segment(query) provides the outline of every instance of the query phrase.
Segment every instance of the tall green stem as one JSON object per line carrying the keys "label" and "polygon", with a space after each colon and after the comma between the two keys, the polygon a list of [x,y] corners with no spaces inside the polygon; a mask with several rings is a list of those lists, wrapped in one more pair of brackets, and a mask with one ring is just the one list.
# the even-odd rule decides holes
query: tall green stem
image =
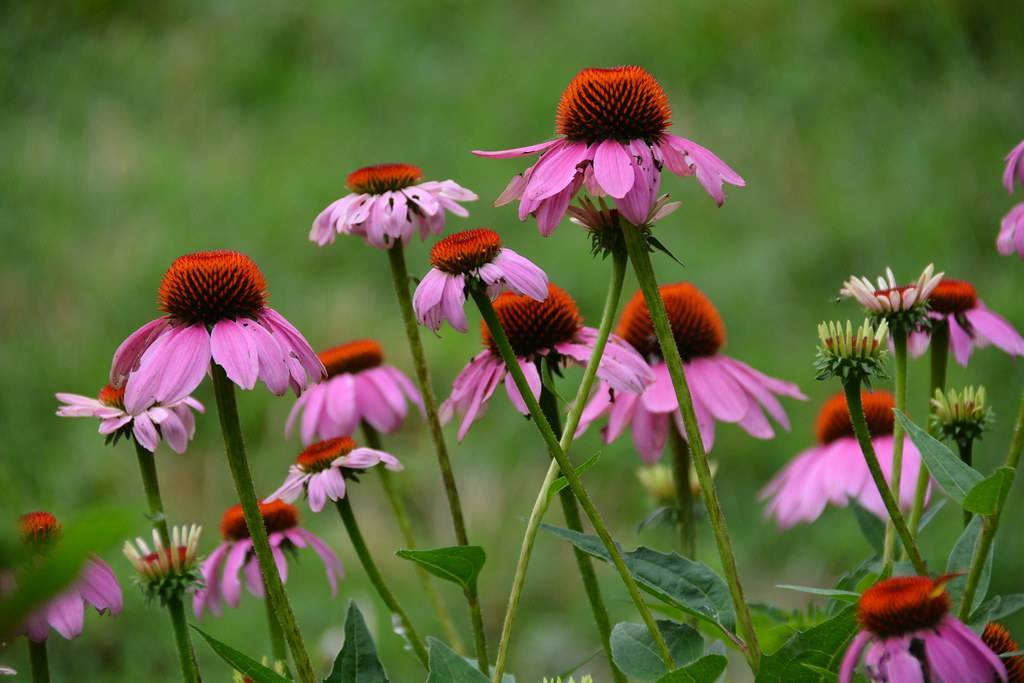
{"label": "tall green stem", "polygon": [[[264,600],[268,627],[270,637],[271,647],[274,663],[280,662],[283,667],[287,670],[288,662],[288,650],[283,631],[274,611],[272,603],[268,600]],[[264,591],[266,595],[266,585],[264,582]]]}
{"label": "tall green stem", "polygon": [[[405,547],[409,549],[416,549],[415,537],[405,502],[393,478],[392,472],[385,467],[376,467],[382,485],[399,527]],[[448,641],[453,650],[460,654],[464,653],[460,637],[435,585],[430,576],[420,565],[415,563],[414,567],[421,584],[431,603]],[[361,426],[366,444],[370,448],[381,450],[382,446],[380,436],[374,428],[364,421]]]}
{"label": "tall green stem", "polygon": [[[929,404],[937,389],[945,389],[948,360],[949,338],[949,330],[948,323],[944,319],[940,321],[934,321],[930,342],[930,392],[928,398]],[[926,467],[921,463],[916,484],[914,499],[908,523],[909,527],[914,535],[918,533],[923,513],[930,475]]]}
{"label": "tall green stem", "polygon": [[981,575],[988,558],[1006,501],[1019,465],[1024,444],[1024,394],[1020,400],[1014,431],[1008,451],[1005,464],[1013,472],[1010,483],[1002,488],[994,513],[983,520],[982,530],[977,542],[972,559],[959,609],[959,616],[962,621],[968,622]]}
{"label": "tall green stem", "polygon": [[33,683],[50,683],[50,678],[46,640],[39,642],[28,640],[30,663],[32,678]]}
{"label": "tall green stem", "polygon": [[860,380],[853,380],[843,384],[851,422],[867,466],[890,518],[918,575],[927,575],[927,568],[898,506],[886,481],[874,450],[862,405]]}
{"label": "tall green stem", "polygon": [[[544,416],[540,406],[531,389],[488,296],[479,286],[469,286],[470,293],[476,303],[506,366],[506,370],[513,380],[538,430],[568,483],[609,555],[650,632],[661,657],[669,670],[674,669],[674,663],[667,645],[635,581],[631,575],[619,550],[556,436]],[[501,682],[497,667],[494,681]]]}
{"label": "tall green stem", "polygon": [[[388,254],[393,283],[403,320],[406,335],[413,361],[416,377],[422,396],[430,433],[434,446],[445,489],[456,538],[459,545],[469,545],[458,491],[438,414],[436,400],[431,382],[409,289],[410,279],[405,260],[403,245],[399,242],[388,250]],[[479,600],[475,590],[468,590],[466,596],[470,613],[478,662],[482,671],[487,672],[489,659]]]}
{"label": "tall green stem", "polygon": [[624,224],[622,230],[631,261],[646,302],[664,359],[674,386],[685,429],[687,441],[716,544],[737,617],[739,632],[746,644],[746,656],[751,669],[756,672],[759,668],[761,653],[749,608],[744,598],[743,590],[729,534],[698,426],[691,396],[680,355],[672,332],[653,268],[645,237],[641,230],[629,224]]}
{"label": "tall green stem", "polygon": [[303,683],[316,683],[317,679],[274,559],[260,511],[259,504],[247,458],[238,415],[234,386],[220,365],[212,363],[211,371],[226,455],[257,560],[266,586],[266,599],[271,603],[291,652],[299,680]]}
{"label": "tall green stem", "polygon": [[338,511],[357,555],[372,584],[385,604],[393,614],[397,616],[416,655],[426,669],[428,662],[428,654],[425,644],[406,613],[390,589],[371,556],[355,517],[348,495],[336,501]]}
{"label": "tall green stem", "polygon": [[[154,455],[135,441],[135,448],[140,472],[148,505],[150,519],[165,548],[172,549],[170,535],[160,490]],[[182,601],[179,597],[168,601],[167,607],[171,620],[182,677],[185,683],[198,683],[201,679],[199,669],[186,619]]]}
{"label": "tall green stem", "polygon": [[[973,466],[973,440],[968,439],[958,442],[958,449],[961,460],[970,467]],[[970,523],[974,514],[965,509],[963,512],[963,523],[965,529]]]}
{"label": "tall green stem", "polygon": [[[894,347],[895,383],[895,408],[907,415],[907,377],[908,373],[907,352],[907,334],[902,331],[893,331],[892,338]],[[904,443],[904,430],[902,424],[896,419],[893,428],[893,447],[891,477],[891,491],[898,504],[901,499],[901,484]],[[883,548],[883,566],[891,566],[895,556],[895,536],[893,523],[890,519],[886,525],[885,541]]]}
{"label": "tall green stem", "polygon": [[691,460],[689,447],[673,424],[669,426],[669,439],[672,457],[673,481],[676,498],[678,519],[677,523],[680,536],[681,549],[684,555],[691,559],[695,559],[696,553],[696,537],[692,488],[690,480],[690,466]]}

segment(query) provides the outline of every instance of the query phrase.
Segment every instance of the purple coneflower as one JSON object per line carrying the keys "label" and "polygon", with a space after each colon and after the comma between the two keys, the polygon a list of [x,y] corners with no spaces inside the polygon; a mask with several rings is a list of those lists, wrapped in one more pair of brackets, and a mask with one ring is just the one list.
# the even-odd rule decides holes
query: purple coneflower
{"label": "purple coneflower", "polygon": [[1015,253],[1024,259],[1024,202],[1013,207],[1002,219],[996,243],[998,252],[1003,255],[1009,255]]}

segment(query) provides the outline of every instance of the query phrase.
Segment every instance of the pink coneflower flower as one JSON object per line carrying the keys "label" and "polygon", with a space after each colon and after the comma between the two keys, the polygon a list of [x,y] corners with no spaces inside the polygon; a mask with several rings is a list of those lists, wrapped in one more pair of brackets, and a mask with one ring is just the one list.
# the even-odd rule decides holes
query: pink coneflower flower
{"label": "pink coneflower flower", "polygon": [[[549,283],[547,298],[542,301],[523,295],[508,293],[500,295],[494,303],[495,310],[535,397],[539,397],[542,386],[538,366],[542,358],[549,357],[566,364],[586,364],[590,359],[598,333],[597,329],[584,326],[575,301],[561,288]],[[486,325],[482,322],[481,329],[484,350],[475,356],[454,381],[451,396],[441,405],[441,420],[446,423],[456,411],[462,416],[457,439],[462,440],[474,420],[485,411],[487,403],[500,383],[504,380],[507,394],[518,411],[526,416],[529,412],[506,367]],[[651,370],[636,351],[621,339],[612,334],[601,358],[597,376],[617,391],[638,393],[653,380]]]}
{"label": "pink coneflower flower", "polygon": [[445,210],[459,217],[468,216],[468,211],[457,202],[477,200],[477,195],[451,180],[422,182],[422,171],[416,166],[395,163],[371,166],[358,169],[348,176],[347,184],[352,193],[333,202],[319,214],[313,224],[309,238],[320,247],[333,242],[337,234],[347,234],[361,236],[367,244],[379,248],[391,248],[395,243],[407,244],[417,229],[421,238],[441,233],[445,223]]}
{"label": "pink coneflower flower", "polygon": [[99,433],[111,437],[131,434],[142,447],[151,452],[155,451],[162,437],[176,453],[183,453],[195,433],[195,419],[192,411],[204,412],[204,406],[190,395],[175,404],[167,405],[151,404],[135,415],[126,411],[124,401],[125,387],[117,388],[109,384],[102,388],[97,398],[68,393],[56,393],[56,398],[65,404],[59,407],[56,414],[63,417],[92,417],[100,420]]}
{"label": "pink coneflower flower", "polygon": [[[221,530],[224,540],[202,564],[203,586],[193,597],[193,610],[198,619],[206,609],[217,616],[221,614],[223,603],[237,608],[241,598],[242,582],[239,573],[244,570],[246,587],[252,595],[262,598],[264,594],[263,580],[240,504],[228,509],[223,516]],[[333,596],[337,591],[337,580],[343,576],[342,566],[338,557],[323,540],[299,526],[299,514],[296,507],[283,501],[260,502],[260,509],[275,561],[283,583],[287,581],[288,567],[285,552],[308,547],[312,548],[322,560]]]}
{"label": "pink coneflower flower", "polygon": [[[123,605],[123,596],[115,576],[109,566],[97,557],[93,556],[87,560],[78,579],[62,593],[38,608],[29,616],[17,633],[25,635],[34,642],[46,641],[50,627],[66,639],[73,639],[80,635],[83,629],[86,605],[92,605],[98,613],[116,615],[121,612]],[[23,540],[45,552],[45,546],[59,541],[61,526],[51,513],[39,511],[26,514],[21,517],[19,524]]]}
{"label": "pink coneflower flower", "polygon": [[408,412],[407,400],[423,410],[421,396],[409,378],[395,367],[385,364],[383,351],[379,343],[370,339],[362,339],[335,346],[320,353],[319,357],[327,372],[326,379],[309,387],[295,403],[286,421],[285,434],[289,436],[295,423],[301,414],[300,436],[304,446],[316,441],[354,434],[362,420],[381,433],[392,433],[400,427]]}
{"label": "pink coneflower flower", "polygon": [[[950,344],[954,357],[961,365],[966,366],[973,350],[991,344],[1012,356],[1024,356],[1024,339],[1008,321],[986,307],[978,297],[973,285],[964,280],[947,280],[941,282],[932,293],[929,300],[932,319],[948,321]],[[929,333],[919,332],[910,336],[909,350],[916,357],[924,353],[929,343]]]}
{"label": "pink coneflower flower", "polygon": [[[718,352],[726,341],[724,323],[710,300],[691,283],[679,283],[660,287],[675,340],[683,360],[704,445],[709,451],[713,445],[716,421],[737,423],[754,437],[768,439],[775,433],[764,413],[768,413],[785,429],[789,429],[788,417],[776,397],[782,395],[802,400],[806,398],[796,385],[766,376],[743,363]],[[618,394],[614,388],[602,382],[581,417],[580,431],[604,414],[610,419],[602,432],[605,441],[610,444],[630,426],[638,454],[649,464],[661,458],[671,421],[685,435],[674,388],[655,336],[649,312],[642,294],[639,290],[625,308],[618,327],[618,334],[651,361],[656,381],[640,395]]]}
{"label": "pink coneflower flower", "polygon": [[181,402],[198,386],[210,368],[211,361],[223,367],[228,377],[242,389],[252,389],[259,378],[273,394],[282,395],[289,386],[299,395],[310,380],[317,380],[326,374],[323,366],[302,335],[279,313],[266,305],[267,289],[262,273],[249,257],[234,251],[212,251],[195,253],[176,258],[163,277],[158,296],[160,307],[167,315],[146,324],[131,334],[116,351],[112,364],[110,382],[115,387],[125,386],[124,404],[128,413],[136,414],[154,402],[169,406]]}
{"label": "pink coneflower flower", "polygon": [[413,307],[420,322],[436,332],[446,319],[456,331],[467,332],[467,322],[464,309],[466,298],[467,278],[479,280],[486,285],[488,294],[492,300],[501,293],[507,291],[541,300],[547,297],[548,278],[542,269],[510,249],[503,248],[498,233],[486,228],[478,228],[452,234],[437,242],[431,250],[430,260],[432,267],[416,288],[413,299]]}
{"label": "pink coneflower flower", "polygon": [[711,151],[692,141],[669,133],[671,110],[663,89],[652,75],[639,66],[623,66],[609,69],[590,68],[580,71],[569,84],[559,100],[556,118],[557,139],[525,147],[492,152],[474,151],[476,155],[493,158],[507,158],[541,153],[540,159],[522,174],[515,176],[495,204],[499,205],[518,199],[520,221],[533,214],[542,235],[550,235],[557,226],[576,192],[585,184],[591,195],[612,197],[625,218],[638,226],[645,222],[658,195],[662,166],[681,176],[696,175],[699,182],[720,206],[724,201],[723,182],[744,187],[745,181]]}
{"label": "pink coneflower flower", "polygon": [[998,252],[1003,255],[1008,255],[1015,253],[1024,259],[1024,202],[1012,208],[1001,221],[1001,225],[996,244]]}
{"label": "pink coneflower flower", "polygon": [[847,650],[839,672],[839,683],[850,683],[866,649],[864,673],[874,683],[894,682],[905,683],[990,683],[1007,680],[1006,668],[1002,662],[974,632],[950,614],[951,600],[945,588],[949,575],[934,579],[922,576],[892,578],[875,584],[861,595],[858,612],[861,629]]}
{"label": "pink coneflower flower", "polygon": [[1004,170],[1003,179],[1003,184],[1009,193],[1013,194],[1015,183],[1024,187],[1024,139],[1009,152],[1005,158],[1006,165]]}
{"label": "pink coneflower flower", "polygon": [[393,471],[400,471],[404,468],[394,456],[381,450],[358,446],[352,438],[345,436],[310,444],[300,453],[295,463],[289,467],[288,474],[282,486],[265,499],[267,503],[279,499],[291,503],[305,492],[310,509],[314,512],[321,512],[327,500],[337,501],[344,497],[346,492],[346,478],[380,464]]}
{"label": "pink coneflower flower", "polygon": [[[839,393],[825,402],[818,415],[815,430],[818,444],[800,453],[762,489],[758,498],[769,501],[765,512],[766,516],[775,520],[781,529],[787,529],[798,523],[815,521],[829,504],[844,508],[851,498],[883,520],[888,520],[888,514],[870,474],[852,428],[844,394]],[[889,392],[877,390],[871,393],[862,392],[862,404],[875,452],[887,481],[891,474],[893,448],[894,398]],[[905,441],[899,502],[902,508],[909,510],[913,503],[917,478],[921,463],[919,451],[909,439]]]}

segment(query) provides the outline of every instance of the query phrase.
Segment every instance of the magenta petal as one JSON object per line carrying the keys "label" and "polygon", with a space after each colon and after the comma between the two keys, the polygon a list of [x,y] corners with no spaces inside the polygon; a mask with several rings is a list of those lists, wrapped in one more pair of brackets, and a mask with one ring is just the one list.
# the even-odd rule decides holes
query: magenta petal
{"label": "magenta petal", "polygon": [[200,384],[208,369],[211,357],[209,335],[204,326],[196,324],[184,327],[175,327],[167,329],[155,340],[141,357],[138,370],[131,375],[126,384],[125,405],[128,412],[136,414],[148,407],[154,401],[166,404],[181,402]]}
{"label": "magenta petal", "polygon": [[614,198],[623,198],[634,185],[634,172],[632,162],[629,154],[622,144],[615,140],[607,139],[599,144],[595,152],[593,164],[594,176],[596,180],[607,194]]}
{"label": "magenta petal", "polygon": [[652,413],[640,405],[635,411],[632,422],[632,432],[634,445],[645,464],[653,464],[660,458],[665,445],[670,424],[670,419],[668,415],[660,413]]}
{"label": "magenta petal", "polygon": [[255,349],[243,325],[232,320],[222,320],[215,324],[210,335],[210,345],[213,361],[222,366],[229,379],[244,390],[252,390],[258,377],[259,364]]}
{"label": "magenta petal", "polygon": [[239,574],[241,569],[252,546],[251,540],[243,539],[234,542],[225,560],[222,578],[222,593],[227,604],[233,607],[238,607],[240,601],[242,584]]}
{"label": "magenta petal", "polygon": [[508,158],[531,155],[545,150],[563,141],[560,137],[555,139],[523,147],[502,150],[492,151],[472,150],[474,155],[487,158]]}
{"label": "magenta petal", "polygon": [[324,565],[328,581],[333,595],[337,593],[337,582],[344,574],[342,563],[338,557],[325,542],[310,532],[304,529],[297,529],[294,531],[302,536],[319,556]]}
{"label": "magenta petal", "polygon": [[52,600],[46,606],[46,617],[51,627],[66,639],[74,639],[80,635],[84,626],[85,606],[82,598],[77,590],[72,589]]}
{"label": "magenta petal", "polygon": [[290,375],[286,358],[287,350],[281,347],[276,338],[263,326],[253,321],[246,321],[242,323],[248,336],[250,345],[255,351],[258,364],[258,377],[273,394],[279,396],[283,395],[288,389]]}
{"label": "magenta petal", "polygon": [[113,572],[107,564],[98,558],[92,558],[87,561],[78,584],[78,588],[83,598],[96,609],[100,612],[108,612],[113,615],[119,614],[123,607],[123,597],[121,589]]}
{"label": "magenta petal", "polygon": [[151,453],[155,452],[159,442],[159,436],[153,423],[147,413],[144,412],[135,417],[133,425],[133,435],[141,446]]}
{"label": "magenta petal", "polygon": [[[518,359],[519,365],[525,377],[534,399],[539,397],[542,385],[538,369],[536,363],[523,359]],[[529,410],[510,373],[505,376],[505,383],[506,391],[515,408],[523,415],[529,415]]]}
{"label": "magenta petal", "polygon": [[977,307],[966,312],[965,316],[973,328],[978,340],[991,343],[1003,351],[1014,356],[1024,355],[1024,339],[1006,319],[986,308],[980,302]]}
{"label": "magenta petal", "polygon": [[870,634],[866,631],[859,631],[847,649],[842,661],[839,672],[838,683],[852,683],[853,679],[853,675],[861,656],[863,650],[870,639]]}
{"label": "magenta petal", "polygon": [[953,353],[955,360],[961,365],[966,367],[973,350],[974,343],[971,337],[965,329],[959,323],[954,316],[948,316],[949,331],[950,337],[950,347]]}
{"label": "magenta petal", "polygon": [[560,146],[553,148],[541,157],[534,169],[524,193],[524,198],[539,201],[558,194],[566,188],[571,185],[578,172],[577,166],[586,158],[588,149],[586,143],[578,142],[565,142]]}
{"label": "magenta petal", "polygon": [[163,317],[149,322],[132,333],[116,350],[113,359],[109,379],[110,383],[119,387],[123,385],[128,376],[136,367],[142,355],[153,341],[171,324],[169,318]]}
{"label": "magenta petal", "polygon": [[159,423],[160,429],[160,433],[164,440],[173,451],[179,454],[184,453],[187,447],[189,436],[185,423],[180,418],[178,413],[173,411],[166,411]]}

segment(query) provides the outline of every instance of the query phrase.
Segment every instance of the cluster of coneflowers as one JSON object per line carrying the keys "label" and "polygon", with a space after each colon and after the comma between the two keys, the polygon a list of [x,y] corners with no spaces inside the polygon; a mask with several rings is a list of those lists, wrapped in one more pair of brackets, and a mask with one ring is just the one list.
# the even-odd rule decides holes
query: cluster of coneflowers
{"label": "cluster of coneflowers", "polygon": [[[465,218],[475,194],[452,180],[424,181],[420,168],[395,162],[357,169],[346,179],[350,192],[327,206],[313,222],[309,240],[324,247],[344,234],[387,254],[416,380],[386,362],[382,344],[367,338],[334,345],[317,354],[294,326],[268,304],[268,286],[254,261],[232,250],[194,253],[174,259],[158,286],[161,316],[134,331],[115,351],[108,381],[96,398],[60,393],[58,415],[97,418],[106,440],[133,442],[152,520],[152,539],[127,542],[123,550],[146,597],[168,611],[185,682],[200,681],[185,605],[198,618],[240,605],[243,590],[266,601],[272,660],[225,658],[266,680],[319,681],[284,586],[293,554],[309,551],[321,559],[332,595],[344,573],[332,545],[302,527],[296,502],[303,498],[312,514],[334,504],[360,564],[393,618],[394,629],[436,681],[448,681],[433,664],[447,651],[471,656],[454,660],[477,671],[457,680],[504,680],[517,613],[536,537],[556,490],[596,631],[612,680],[627,681],[637,663],[615,638],[592,558],[612,564],[643,624],[626,624],[672,680],[715,681],[726,665],[716,653],[685,661],[666,636],[691,627],[656,621],[641,586],[695,618],[708,618],[703,587],[666,589],[615,542],[571,455],[574,438],[596,422],[608,444],[628,432],[641,462],[640,481],[670,512],[684,558],[661,554],[682,574],[667,579],[687,584],[683,571],[702,571],[718,592],[731,622],[715,621],[723,639],[756,671],[774,664],[761,650],[708,457],[719,424],[733,424],[759,440],[791,427],[782,401],[807,399],[796,384],[775,378],[727,354],[725,320],[706,293],[691,281],[659,285],[652,266],[656,224],[680,208],[660,192],[662,171],[695,178],[720,206],[726,184],[742,187],[746,181],[709,149],[672,133],[669,99],[653,76],[638,66],[583,70],[569,83],[557,106],[555,138],[535,145],[477,155],[491,159],[539,155],[496,199],[496,207],[518,200],[518,219],[533,218],[545,238],[569,217],[612,264],[605,304],[596,326],[587,326],[575,299],[530,259],[504,246],[499,231],[480,227],[450,233],[433,243],[427,270],[412,292],[404,248],[416,235],[425,240],[442,235],[448,214]],[[984,306],[969,282],[949,280],[929,266],[914,283],[851,277],[839,292],[868,311],[864,323],[824,322],[819,329],[818,379],[838,378],[843,390],[822,404],[813,432],[817,444],[796,456],[762,491],[767,516],[784,529],[819,518],[827,506],[853,506],[886,530],[877,561],[861,574],[856,596],[858,635],[851,632],[828,661],[842,683],[858,673],[873,681],[1022,681],[1024,668],[1011,635],[993,621],[974,631],[985,589],[978,585],[1009,486],[999,487],[988,509],[950,493],[944,477],[929,478],[945,441],[957,444],[962,477],[971,478],[973,446],[992,421],[983,389],[945,390],[946,357],[966,365],[974,348],[992,344],[1013,356],[1024,356],[1024,338],[1004,319]],[[480,550],[469,539],[443,425],[455,420],[458,442],[484,414],[498,388],[537,431],[551,459],[526,524],[496,652],[489,648],[475,577],[461,578],[472,634],[471,652],[438,594],[434,579]],[[410,558],[420,557],[402,491],[392,478],[403,466],[381,443],[417,413],[426,421],[448,502],[456,546],[428,550],[433,560],[416,564],[423,595],[431,602],[448,645],[423,637],[378,567],[358,524],[352,487],[371,472],[380,478]],[[177,453],[186,451],[204,407],[192,395],[209,376],[238,502],[227,509],[220,524],[222,542],[201,558],[199,526],[169,526],[153,459],[161,441]],[[48,681],[46,642],[50,629],[69,639],[81,633],[86,605],[114,615],[122,609],[122,593],[109,566],[92,557],[72,585],[25,615],[19,630],[29,638],[34,680]],[[252,390],[260,383],[278,397],[291,390],[297,398],[284,426],[285,437],[297,431],[304,447],[274,487],[252,481],[236,404],[236,388]],[[939,488],[965,507],[971,562],[949,574],[931,576],[915,540]],[[468,333],[470,302],[481,316],[480,348],[438,403],[417,326]],[[931,347],[930,436],[907,419],[908,363]],[[24,515],[21,529],[30,555],[41,558],[60,542],[60,527],[49,512]],[[697,496],[702,500],[723,576],[696,562]],[[1024,254],[1024,214],[1018,206],[1004,220],[998,250]],[[1024,183],[1024,142],[1007,157],[1006,189]],[[573,399],[565,402],[554,386],[574,366],[584,369]],[[1022,417],[1002,475],[1012,481],[1022,447]],[[626,271],[631,264],[640,288],[619,312]],[[894,392],[871,387],[886,376],[888,355],[894,358]],[[960,580],[958,612],[947,587]],[[584,536],[584,517],[596,535]]]}

